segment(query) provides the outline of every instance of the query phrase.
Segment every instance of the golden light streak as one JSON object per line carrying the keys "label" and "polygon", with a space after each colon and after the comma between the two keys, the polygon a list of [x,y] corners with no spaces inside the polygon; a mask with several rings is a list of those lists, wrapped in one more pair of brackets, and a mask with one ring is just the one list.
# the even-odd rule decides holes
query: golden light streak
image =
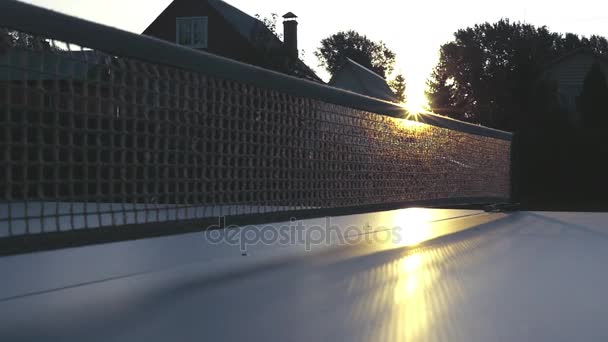
{"label": "golden light streak", "polygon": [[403,119],[399,119],[399,125],[404,128],[411,130],[418,131],[428,128],[428,126],[420,121],[419,119],[419,115],[411,112],[408,112],[405,118]]}

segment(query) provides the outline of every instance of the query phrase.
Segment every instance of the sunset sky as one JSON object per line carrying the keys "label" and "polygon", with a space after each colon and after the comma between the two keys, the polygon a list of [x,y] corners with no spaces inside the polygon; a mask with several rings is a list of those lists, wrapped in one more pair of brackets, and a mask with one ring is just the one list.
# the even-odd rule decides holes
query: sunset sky
{"label": "sunset sky", "polygon": [[[539,1],[519,0],[492,2],[484,0],[434,1],[414,1],[380,0],[371,1],[289,0],[226,0],[231,4],[252,15],[257,14],[268,16],[272,13],[283,14],[290,11],[299,16],[299,47],[306,52],[305,62],[316,70],[321,77],[328,81],[329,75],[318,66],[318,62],[313,53],[319,45],[320,40],[340,30],[354,29],[374,40],[383,40],[397,55],[397,71],[403,71],[408,85],[408,98],[414,102],[424,102],[423,97],[425,81],[436,62],[440,45],[450,40],[455,30],[486,21],[495,21],[503,17],[516,21],[524,21],[537,25],[547,25],[551,30],[559,32],[571,32],[583,35],[597,34],[608,36],[608,3],[595,0],[563,1]],[[140,34],[173,0],[27,0],[27,2]],[[279,32],[283,31],[279,22]]]}

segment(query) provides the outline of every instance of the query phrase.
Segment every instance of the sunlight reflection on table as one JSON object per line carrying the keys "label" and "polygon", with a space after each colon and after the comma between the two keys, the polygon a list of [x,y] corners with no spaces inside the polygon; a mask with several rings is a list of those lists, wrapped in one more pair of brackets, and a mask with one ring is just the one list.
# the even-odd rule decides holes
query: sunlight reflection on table
{"label": "sunlight reflection on table", "polygon": [[435,212],[427,209],[417,208],[408,209],[397,211],[394,216],[394,225],[400,228],[394,233],[399,234],[394,241],[396,247],[407,246],[414,246],[432,237],[433,229],[431,223],[434,219]]}
{"label": "sunlight reflection on table", "polygon": [[[364,272],[351,279],[349,288],[353,294],[358,292],[363,295],[358,297],[358,302],[353,313],[353,319],[367,320],[369,326],[364,341],[409,341],[426,340],[432,337],[449,340],[450,336],[441,336],[442,332],[432,328],[435,322],[442,319],[444,326],[449,319],[449,313],[457,309],[461,291],[440,280],[446,265],[455,254],[461,253],[472,247],[459,242],[429,247],[419,246],[422,242],[459,231],[465,230],[474,226],[502,218],[503,214],[495,215],[488,215],[482,212],[464,212],[460,213],[416,208],[412,208],[387,213],[383,218],[388,225],[391,221],[393,228],[389,249],[396,249],[405,247],[402,256],[388,261]],[[362,287],[366,288],[369,292],[359,292]],[[368,322],[372,316],[373,322]]]}

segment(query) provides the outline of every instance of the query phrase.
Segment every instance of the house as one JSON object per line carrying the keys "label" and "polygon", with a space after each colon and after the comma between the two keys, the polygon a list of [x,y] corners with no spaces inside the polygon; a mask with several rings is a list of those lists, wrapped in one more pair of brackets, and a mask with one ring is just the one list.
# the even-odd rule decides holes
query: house
{"label": "house", "polygon": [[368,69],[347,57],[342,66],[331,78],[329,85],[349,91],[395,103],[399,102],[396,96],[390,88],[385,79],[374,72]]}
{"label": "house", "polygon": [[259,20],[250,16],[222,0],[174,0],[150,25],[142,34],[196,49],[264,68],[284,73],[316,82],[322,83],[321,79],[305,64],[298,57],[299,53],[297,42],[297,16],[290,12],[284,15],[284,43]]}
{"label": "house", "polygon": [[589,49],[581,48],[573,51],[558,58],[545,66],[540,78],[541,81],[551,85],[552,90],[556,92],[558,106],[567,114],[570,121],[573,125],[580,125],[581,121],[581,116],[578,109],[577,100],[582,91],[585,78],[594,63],[598,63],[608,80],[608,57],[600,55]]}

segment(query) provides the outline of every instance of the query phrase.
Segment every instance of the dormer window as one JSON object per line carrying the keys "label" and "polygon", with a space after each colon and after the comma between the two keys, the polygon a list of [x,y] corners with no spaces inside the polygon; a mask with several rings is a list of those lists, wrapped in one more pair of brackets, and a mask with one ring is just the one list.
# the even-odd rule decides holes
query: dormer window
{"label": "dormer window", "polygon": [[178,17],[176,20],[176,42],[177,44],[193,48],[208,48],[208,17]]}

